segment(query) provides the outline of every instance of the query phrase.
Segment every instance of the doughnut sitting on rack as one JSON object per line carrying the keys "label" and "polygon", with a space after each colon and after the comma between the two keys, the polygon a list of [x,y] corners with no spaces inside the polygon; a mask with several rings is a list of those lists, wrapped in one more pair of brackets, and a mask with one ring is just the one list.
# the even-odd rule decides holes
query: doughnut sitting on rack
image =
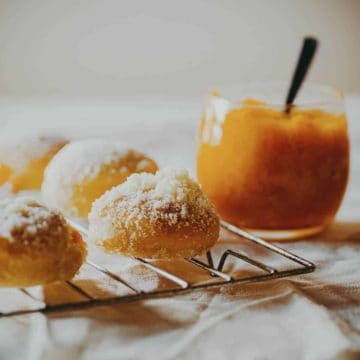
{"label": "doughnut sitting on rack", "polygon": [[86,257],[86,245],[79,233],[67,224],[63,216],[57,211],[48,208],[36,201],[25,197],[20,197],[0,200],[0,286],[29,286],[49,283],[54,281],[71,279],[78,271]]}
{"label": "doughnut sitting on rack", "polygon": [[22,190],[39,190],[42,184],[44,171],[48,163],[52,158],[67,142],[64,138],[42,136],[32,138],[28,137],[18,139],[8,138],[0,140],[0,186],[6,183],[10,183],[12,193],[16,193]]}
{"label": "doughnut sitting on rack", "polygon": [[73,142],[65,146],[52,160],[46,169],[42,189],[43,200],[49,205],[57,208],[64,212],[67,216],[86,218],[91,208],[92,202],[114,186],[118,185],[125,181],[129,175],[139,172],[149,172],[153,173],[157,171],[157,165],[155,161],[140,152],[130,149],[125,148],[121,143],[107,139],[92,139]]}
{"label": "doughnut sitting on rack", "polygon": [[92,242],[108,251],[130,256],[149,258],[166,259],[181,257],[191,257],[201,254],[213,246],[219,236],[219,217],[214,207],[202,192],[198,184],[190,178],[187,172],[182,170],[165,169],[159,171],[155,174],[136,174],[129,177],[127,181],[107,192],[95,202],[89,215],[89,237]]}

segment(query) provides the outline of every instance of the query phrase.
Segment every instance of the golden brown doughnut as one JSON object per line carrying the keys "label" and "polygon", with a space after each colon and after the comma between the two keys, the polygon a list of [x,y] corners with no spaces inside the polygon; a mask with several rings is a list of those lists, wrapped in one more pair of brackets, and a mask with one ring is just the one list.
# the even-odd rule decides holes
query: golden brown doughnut
{"label": "golden brown doughnut", "polygon": [[59,280],[69,280],[76,274],[86,258],[86,246],[80,234],[66,223],[65,219],[58,211],[49,209],[36,201],[25,197],[20,197],[0,200],[0,286],[29,286],[48,283]]}
{"label": "golden brown doughnut", "polygon": [[187,171],[179,170],[165,169],[159,171],[155,174],[136,174],[129,177],[126,182],[114,188],[95,201],[89,216],[89,238],[97,245],[102,247],[107,251],[136,257],[159,258],[191,257],[202,253],[212,247],[219,237],[219,217],[214,207],[202,192],[198,184],[188,176]]}
{"label": "golden brown doughnut", "polygon": [[92,139],[73,142],[65,146],[52,160],[46,170],[42,189],[43,199],[49,205],[57,208],[64,212],[67,216],[86,218],[91,208],[93,201],[99,197],[105,192],[114,186],[120,184],[126,180],[129,175],[138,172],[156,172],[157,168],[157,163],[145,155],[137,151],[125,148],[122,144],[116,141],[106,140],[94,140]]}
{"label": "golden brown doughnut", "polygon": [[44,170],[48,163],[57,152],[66,144],[67,140],[56,137],[37,137],[33,138],[27,138],[14,140],[8,139],[0,143],[0,185],[10,182],[12,192],[16,193],[22,190],[40,190],[43,179]]}

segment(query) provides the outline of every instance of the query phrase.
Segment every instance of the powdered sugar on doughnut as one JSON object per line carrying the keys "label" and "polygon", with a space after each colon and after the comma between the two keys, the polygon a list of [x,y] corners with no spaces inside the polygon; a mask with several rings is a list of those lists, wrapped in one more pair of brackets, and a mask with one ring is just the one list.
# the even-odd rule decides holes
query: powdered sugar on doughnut
{"label": "powdered sugar on doughnut", "polygon": [[114,162],[118,163],[120,159],[126,159],[121,167],[109,169],[110,173],[118,172],[125,174],[131,172],[127,165],[131,165],[136,164],[136,170],[140,171],[148,165],[148,161],[144,159],[144,155],[132,149],[125,148],[121,143],[107,139],[91,139],[73,142],[67,145],[55,155],[46,170],[42,190],[43,198],[46,203],[66,211],[70,216],[77,216],[77,210],[72,204],[73,185],[80,184],[85,180],[88,181],[96,178],[103,166],[108,165]]}
{"label": "powdered sugar on doughnut", "polygon": [[0,142],[0,162],[6,165],[17,173],[21,173],[29,164],[33,160],[38,159],[45,155],[56,145],[64,144],[66,140],[59,137],[52,137],[44,136],[42,137],[33,137],[35,138],[26,137],[18,139],[10,138],[2,138]]}
{"label": "powdered sugar on doughnut", "polygon": [[33,244],[41,245],[41,243],[64,241],[69,235],[69,230],[66,222],[63,216],[55,210],[49,209],[35,200],[27,197],[14,197],[0,200],[0,237],[5,239],[12,243],[19,242],[24,245]]}
{"label": "powdered sugar on doughnut", "polygon": [[97,242],[114,237],[128,236],[129,248],[132,241],[156,235],[158,231],[184,231],[184,237],[188,236],[185,230],[206,234],[213,226],[214,222],[218,222],[218,216],[216,210],[202,192],[198,184],[188,176],[188,172],[184,170],[165,169],[158,171],[155,175],[142,173],[130,176],[126,182],[114,188],[95,201],[89,217],[89,230],[92,238]]}

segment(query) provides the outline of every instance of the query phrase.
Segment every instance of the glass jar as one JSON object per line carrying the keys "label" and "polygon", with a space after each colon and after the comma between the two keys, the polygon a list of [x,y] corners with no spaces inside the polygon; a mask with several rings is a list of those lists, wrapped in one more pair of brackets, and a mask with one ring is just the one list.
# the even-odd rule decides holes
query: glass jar
{"label": "glass jar", "polygon": [[[344,112],[343,96],[331,88],[319,85],[304,86],[296,104],[289,113],[285,112],[281,100],[286,94],[286,85],[281,83],[254,83],[249,85],[235,88],[221,93],[213,93],[207,103],[201,123],[197,159],[197,175],[203,190],[215,205],[224,220],[270,239],[288,239],[312,235],[321,231],[331,223],[340,205],[347,185],[349,169],[349,142],[346,116]],[[234,101],[231,92],[243,101]]]}

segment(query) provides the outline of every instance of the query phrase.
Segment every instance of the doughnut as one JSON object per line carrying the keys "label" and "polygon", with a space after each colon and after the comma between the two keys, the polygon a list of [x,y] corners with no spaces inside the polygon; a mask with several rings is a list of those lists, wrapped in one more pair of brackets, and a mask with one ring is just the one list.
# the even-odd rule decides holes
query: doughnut
{"label": "doughnut", "polygon": [[58,151],[58,150],[64,146],[67,141],[63,138],[42,136],[44,137],[40,137],[30,138],[28,137],[16,140],[12,139],[2,139],[0,143],[0,186],[6,183],[10,183],[12,193],[16,193],[22,190],[40,190],[43,179],[44,170],[51,159]]}
{"label": "doughnut", "polygon": [[133,174],[122,184],[110,190],[94,202],[89,217],[89,240],[107,252],[118,253],[129,256],[149,258],[164,259],[191,257],[201,254],[213,246],[219,236],[219,217],[214,207],[205,196],[197,183],[189,177],[188,172],[184,170],[165,169],[159,171],[155,174]]}
{"label": "doughnut", "polygon": [[35,200],[23,196],[15,198],[0,199],[0,286],[30,286],[44,284],[60,280],[69,280],[76,274],[83,263],[87,253],[85,243],[79,233],[68,225],[62,215],[56,210],[49,209]]}
{"label": "doughnut", "polygon": [[43,200],[49,205],[59,209],[65,214],[70,217],[86,218],[91,208],[93,201],[99,197],[105,192],[114,186],[120,184],[126,180],[129,175],[138,172],[156,172],[157,168],[157,164],[151,159],[145,155],[137,151],[125,148],[121,143],[105,139],[97,140],[90,139],[73,142],[65,146],[52,160],[46,169],[42,189]]}

